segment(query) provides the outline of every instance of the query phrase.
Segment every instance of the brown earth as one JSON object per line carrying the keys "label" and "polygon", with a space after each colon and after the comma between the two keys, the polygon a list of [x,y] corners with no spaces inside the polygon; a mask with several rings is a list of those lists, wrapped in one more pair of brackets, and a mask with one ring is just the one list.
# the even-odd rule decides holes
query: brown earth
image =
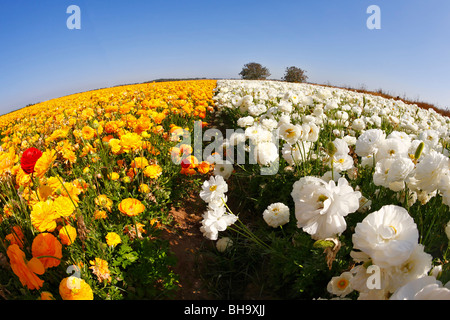
{"label": "brown earth", "polygon": [[170,214],[173,219],[173,224],[171,230],[164,232],[163,238],[169,241],[171,250],[177,258],[177,263],[173,268],[174,272],[178,275],[180,287],[176,296],[176,300],[203,300],[212,299],[208,294],[202,283],[198,266],[199,262],[202,258],[200,251],[201,246],[208,240],[204,238],[200,230],[202,215],[205,209],[204,204],[193,196],[185,202],[182,208],[172,208]]}

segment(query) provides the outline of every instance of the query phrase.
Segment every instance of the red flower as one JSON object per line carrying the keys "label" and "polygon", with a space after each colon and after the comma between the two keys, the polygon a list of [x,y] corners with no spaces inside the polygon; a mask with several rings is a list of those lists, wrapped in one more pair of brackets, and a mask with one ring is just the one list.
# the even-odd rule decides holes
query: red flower
{"label": "red flower", "polygon": [[181,167],[184,169],[186,169],[190,167],[191,165],[191,163],[189,159],[187,158],[186,158],[182,160],[181,163]]}
{"label": "red flower", "polygon": [[22,155],[20,163],[22,169],[25,173],[30,174],[34,172],[34,168],[37,161],[42,155],[42,153],[39,149],[35,148],[27,148]]}

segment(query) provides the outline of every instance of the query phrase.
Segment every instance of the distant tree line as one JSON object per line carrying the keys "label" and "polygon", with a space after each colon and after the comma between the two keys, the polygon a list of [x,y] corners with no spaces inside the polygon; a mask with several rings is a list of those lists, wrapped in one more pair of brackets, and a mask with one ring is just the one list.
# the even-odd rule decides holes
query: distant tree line
{"label": "distant tree line", "polygon": [[[264,80],[268,78],[271,74],[267,67],[262,66],[260,63],[252,62],[245,64],[239,75],[241,75],[241,78],[247,80]],[[291,66],[286,68],[285,73],[282,79],[287,82],[295,82],[299,83],[307,81],[308,76],[305,75],[306,71],[302,69],[295,66]]]}

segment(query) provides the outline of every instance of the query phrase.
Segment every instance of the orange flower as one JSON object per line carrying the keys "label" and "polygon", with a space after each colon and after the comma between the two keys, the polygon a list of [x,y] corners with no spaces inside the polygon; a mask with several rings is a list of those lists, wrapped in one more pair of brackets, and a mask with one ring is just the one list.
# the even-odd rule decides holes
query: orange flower
{"label": "orange flower", "polygon": [[206,161],[202,161],[198,166],[197,168],[199,173],[204,174],[208,173],[210,170],[210,164]]}
{"label": "orange flower", "polygon": [[105,219],[107,218],[107,214],[106,211],[102,210],[96,210],[94,213],[94,219],[98,220],[99,219]]}
{"label": "orange flower", "polygon": [[144,211],[145,207],[139,200],[131,198],[127,198],[127,199],[122,200],[118,207],[120,211],[128,216],[134,216],[138,215]]}
{"label": "orange flower", "polygon": [[43,280],[39,278],[36,274],[41,275],[45,272],[45,268],[39,259],[33,258],[29,261],[26,260],[25,253],[20,249],[18,245],[12,243],[7,250],[7,254],[10,260],[11,269],[18,276],[20,281],[23,286],[27,286],[28,289],[32,290],[41,288],[44,282]]}
{"label": "orange flower", "polygon": [[93,292],[90,286],[83,279],[72,276],[63,279],[60,283],[59,288],[59,292],[63,300],[94,300]]}
{"label": "orange flower", "polygon": [[12,231],[10,234],[6,235],[5,240],[7,240],[11,246],[11,244],[16,244],[21,248],[23,248],[23,243],[25,238],[20,226],[14,226]]}
{"label": "orange flower", "polygon": [[162,173],[162,169],[159,165],[155,164],[154,164],[146,166],[144,171],[144,175],[152,179],[157,179]]}
{"label": "orange flower", "polygon": [[62,244],[67,245],[71,245],[75,240],[77,236],[77,232],[75,228],[69,225],[66,225],[59,230],[59,237],[61,240]]}
{"label": "orange flower", "polygon": [[43,291],[41,294],[41,296],[37,299],[40,300],[56,300],[52,294],[53,293],[51,293],[47,291]]}
{"label": "orange flower", "polygon": [[108,262],[104,260],[99,258],[95,258],[95,260],[90,261],[91,267],[88,269],[92,269],[93,273],[97,276],[99,282],[101,282],[104,280],[110,281],[111,280],[110,271],[108,266]]}
{"label": "orange flower", "polygon": [[[36,236],[33,241],[31,251],[32,249],[32,255],[40,260],[43,265],[45,269],[58,266],[62,257],[62,246],[55,236],[49,233],[41,233]],[[45,258],[38,258],[45,255]]]}
{"label": "orange flower", "polygon": [[149,165],[149,164],[148,160],[144,157],[136,157],[131,163],[131,167],[134,168],[138,168],[143,169],[147,166]]}
{"label": "orange flower", "polygon": [[141,149],[142,145],[142,139],[140,135],[135,133],[127,133],[123,135],[122,135],[120,139],[120,144],[122,147],[123,151],[127,153],[131,151],[136,151]]}
{"label": "orange flower", "polygon": [[102,194],[93,199],[95,200],[93,201],[99,206],[106,209],[110,212],[112,207],[113,201],[106,196],[108,195]]}
{"label": "orange flower", "polygon": [[82,135],[85,140],[89,140],[93,138],[94,138],[95,134],[96,133],[94,129],[88,126],[84,126],[82,129]]}

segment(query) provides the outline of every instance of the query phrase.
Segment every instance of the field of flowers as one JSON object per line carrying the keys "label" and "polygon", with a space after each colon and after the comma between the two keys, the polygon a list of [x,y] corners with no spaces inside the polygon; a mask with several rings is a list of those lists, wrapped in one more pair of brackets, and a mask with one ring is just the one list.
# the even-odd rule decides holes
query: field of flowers
{"label": "field of flowers", "polygon": [[[116,87],[77,94],[37,104],[0,117],[0,214],[0,295],[5,299],[172,299],[180,285],[172,267],[177,262],[161,233],[170,231],[172,207],[182,207],[185,200],[193,194],[204,207],[198,229],[205,239],[200,276],[212,297],[220,299],[264,298],[285,299],[423,299],[450,298],[449,238],[450,234],[450,119],[436,112],[398,101],[336,88],[273,81],[198,80],[152,83]],[[202,136],[200,153],[194,141],[200,127]]]}
{"label": "field of flowers", "polygon": [[[449,264],[450,210],[450,119],[432,110],[426,110],[391,99],[314,85],[269,81],[219,80],[214,97],[224,129],[235,129],[222,142],[218,152],[211,161],[223,168],[212,177],[205,180],[199,195],[207,205],[203,218],[201,230],[206,238],[217,241],[215,259],[205,271],[205,278],[219,297],[243,298],[252,287],[254,296],[274,298],[305,299],[335,298],[358,299],[450,299],[450,269]],[[236,160],[244,152],[246,161]]]}
{"label": "field of flowers", "polygon": [[123,86],[77,94],[37,104],[0,117],[1,142],[0,163],[1,248],[0,253],[0,295],[6,299],[169,299],[179,286],[177,276],[170,267],[175,263],[167,242],[161,239],[160,234],[170,223],[169,210],[200,185],[200,177],[209,171],[210,167],[206,162],[182,164],[174,160],[190,153],[188,146],[176,147],[183,134],[191,129],[196,119],[206,126],[213,103],[212,99],[216,81],[203,80],[199,81],[180,81]]}

